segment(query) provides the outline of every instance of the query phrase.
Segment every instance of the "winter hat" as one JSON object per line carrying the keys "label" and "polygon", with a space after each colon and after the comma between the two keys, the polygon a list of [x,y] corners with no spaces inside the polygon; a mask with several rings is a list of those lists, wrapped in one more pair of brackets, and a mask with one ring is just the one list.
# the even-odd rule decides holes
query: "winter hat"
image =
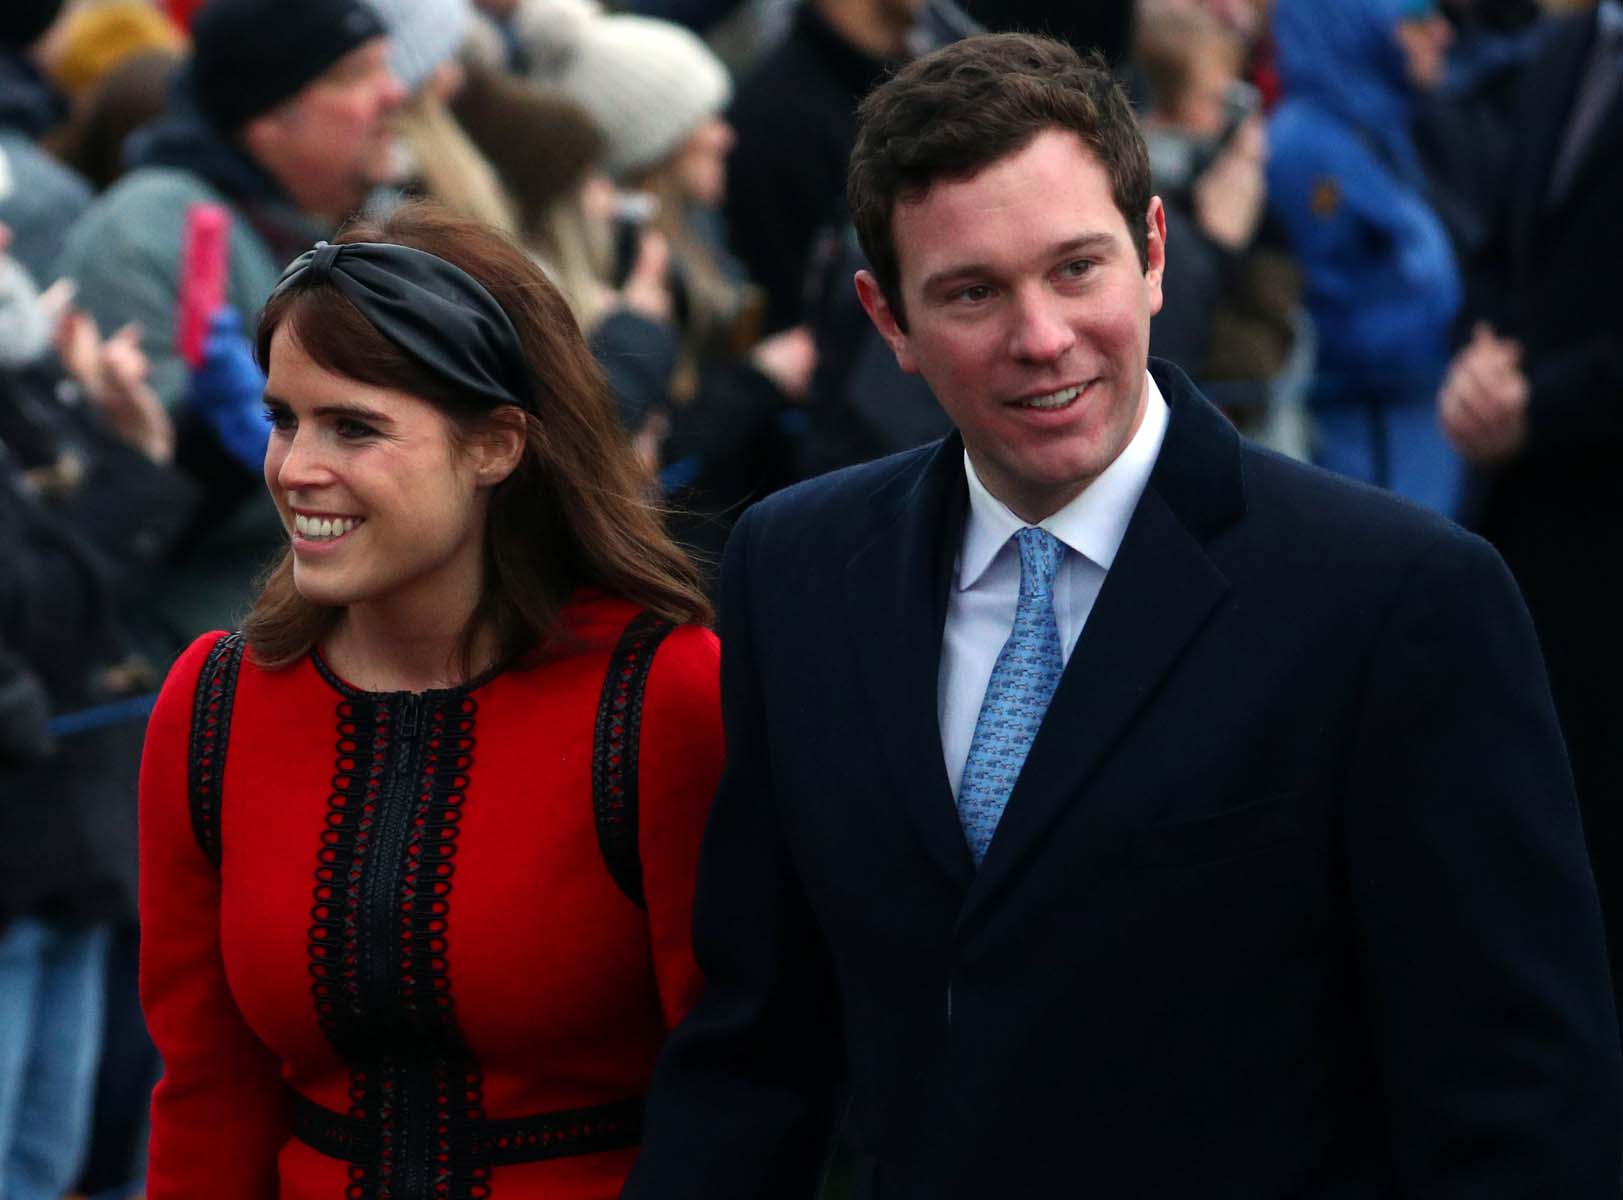
{"label": "winter hat", "polygon": [[5,0],[0,5],[0,45],[21,48],[29,47],[39,40],[55,20],[63,6],[64,0]]}
{"label": "winter hat", "polygon": [[352,50],[389,32],[374,9],[362,0],[210,0],[194,17],[191,29],[194,48],[191,75],[196,98],[204,116],[218,129],[229,134],[297,93]]}
{"label": "winter hat", "polygon": [[371,0],[389,31],[391,68],[409,92],[415,93],[426,84],[437,68],[457,54],[468,34],[471,20],[469,0]]}
{"label": "winter hat", "polygon": [[142,53],[154,51],[180,52],[186,47],[186,36],[161,12],[146,0],[110,0],[75,9],[67,18],[61,34],[60,49],[51,65],[51,74],[62,88],[75,94],[87,91],[123,62]]}
{"label": "winter hat", "polygon": [[527,52],[533,79],[555,86],[581,106],[597,124],[605,139],[605,166],[611,174],[622,176],[656,165],[677,149],[697,127],[723,110],[731,96],[731,83],[722,62],[693,32],[671,22],[627,14],[606,14],[593,0],[532,0],[516,13],[514,27]]}

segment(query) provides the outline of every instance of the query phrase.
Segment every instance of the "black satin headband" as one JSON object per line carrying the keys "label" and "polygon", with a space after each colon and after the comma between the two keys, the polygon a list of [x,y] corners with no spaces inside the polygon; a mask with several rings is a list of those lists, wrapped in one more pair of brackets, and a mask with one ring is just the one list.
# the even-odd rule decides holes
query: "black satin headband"
{"label": "black satin headband", "polygon": [[400,244],[363,242],[336,244],[321,242],[289,264],[271,295],[275,296],[290,288],[330,282],[385,337],[441,378],[491,407],[510,403],[535,413],[536,403],[523,350],[511,320],[486,288],[462,269],[436,255]]}

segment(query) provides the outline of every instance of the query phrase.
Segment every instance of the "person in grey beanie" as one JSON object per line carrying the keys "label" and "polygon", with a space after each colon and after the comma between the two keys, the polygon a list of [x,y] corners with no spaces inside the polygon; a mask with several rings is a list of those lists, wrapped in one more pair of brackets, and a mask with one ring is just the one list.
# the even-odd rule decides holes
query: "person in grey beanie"
{"label": "person in grey beanie", "polygon": [[56,272],[77,282],[79,301],[104,329],[139,322],[156,392],[177,417],[180,434],[179,464],[207,487],[210,499],[186,548],[155,580],[138,616],[144,647],[163,661],[200,631],[225,625],[248,598],[253,577],[280,542],[281,526],[256,484],[257,472],[226,451],[199,413],[235,419],[258,412],[260,401],[252,372],[219,370],[222,359],[241,360],[248,348],[240,334],[220,333],[206,347],[204,381],[235,380],[235,386],[194,391],[194,374],[177,350],[175,334],[187,213],[196,204],[222,205],[230,218],[224,301],[249,329],[287,261],[312,242],[328,236],[394,173],[392,121],[405,92],[391,68],[386,26],[364,0],[209,0],[192,23],[193,54],[160,118],[125,143],[132,170],[70,229]]}

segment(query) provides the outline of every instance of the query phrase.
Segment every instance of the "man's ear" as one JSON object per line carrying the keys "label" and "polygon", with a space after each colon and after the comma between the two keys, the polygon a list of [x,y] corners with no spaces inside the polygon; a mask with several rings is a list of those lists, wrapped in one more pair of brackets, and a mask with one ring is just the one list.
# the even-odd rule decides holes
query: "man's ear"
{"label": "man's ear", "polygon": [[1163,286],[1166,256],[1166,225],[1164,204],[1159,196],[1154,196],[1151,200],[1146,216],[1147,226],[1146,253],[1146,281],[1150,291],[1150,311],[1152,315],[1160,311],[1163,303]]}
{"label": "man's ear", "polygon": [[522,458],[527,440],[527,425],[525,413],[517,405],[505,404],[494,409],[486,419],[486,428],[473,440],[469,449],[477,482],[480,486],[493,487],[511,475]]}
{"label": "man's ear", "polygon": [[286,143],[288,130],[294,119],[292,101],[285,101],[271,109],[252,118],[243,124],[237,134],[238,143],[254,158],[262,163],[279,161],[279,152]]}
{"label": "man's ear", "polygon": [[909,336],[900,326],[875,276],[865,269],[857,271],[854,281],[859,300],[873,324],[892,351],[901,369],[908,374],[918,374],[917,366],[909,348]]}

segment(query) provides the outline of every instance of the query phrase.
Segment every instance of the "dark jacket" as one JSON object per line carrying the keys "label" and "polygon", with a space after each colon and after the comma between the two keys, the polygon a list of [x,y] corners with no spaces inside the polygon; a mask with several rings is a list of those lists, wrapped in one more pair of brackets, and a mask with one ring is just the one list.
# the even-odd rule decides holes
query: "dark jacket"
{"label": "dark jacket", "polygon": [[959,827],[939,740],[937,681],[947,595],[968,501],[959,439],[809,482],[753,508],[737,526],[724,568],[721,605],[727,766],[706,833],[694,933],[707,991],[668,1044],[649,1102],[644,1147],[625,1200],[794,1200],[809,1197],[836,1119],[855,1162],[855,1200],[980,1200],[985,1197],[1429,1198],[1611,1200],[1618,1195],[1623,1078],[1598,908],[1562,745],[1527,614],[1502,563],[1480,539],[1396,499],[1246,445],[1173,367],[1154,366],[1172,415],[1157,463],[978,872]]}
{"label": "dark jacket", "polygon": [[81,406],[68,408],[57,401],[57,378],[44,369],[31,375],[0,374],[0,644],[12,651],[43,688],[58,729],[49,752],[0,756],[0,927],[22,913],[88,920],[129,920],[135,915],[135,784],[145,723],[141,695],[156,687],[157,673],[133,661],[120,610],[190,519],[196,493],[175,471],[157,466],[113,437]]}
{"label": "dark jacket", "polygon": [[1623,711],[1616,688],[1623,673],[1623,634],[1619,630],[1612,562],[1623,506],[1623,308],[1612,293],[1623,273],[1623,95],[1615,98],[1565,198],[1552,204],[1546,192],[1595,32],[1592,12],[1555,21],[1539,53],[1527,69],[1513,134],[1520,161],[1510,191],[1471,274],[1465,325],[1482,319],[1519,342],[1530,389],[1527,441],[1518,456],[1480,477],[1475,526],[1501,550],[1524,590],[1544,647],[1585,810],[1590,845],[1612,935],[1612,960],[1623,995],[1623,809],[1616,800],[1623,761],[1617,730]]}
{"label": "dark jacket", "polygon": [[766,332],[792,327],[805,319],[807,272],[818,231],[843,223],[846,170],[856,138],[856,105],[886,71],[888,64],[846,43],[810,2],[800,5],[787,37],[755,66],[741,84],[729,115],[738,137],[731,157],[725,210],[730,247],[768,297]]}

